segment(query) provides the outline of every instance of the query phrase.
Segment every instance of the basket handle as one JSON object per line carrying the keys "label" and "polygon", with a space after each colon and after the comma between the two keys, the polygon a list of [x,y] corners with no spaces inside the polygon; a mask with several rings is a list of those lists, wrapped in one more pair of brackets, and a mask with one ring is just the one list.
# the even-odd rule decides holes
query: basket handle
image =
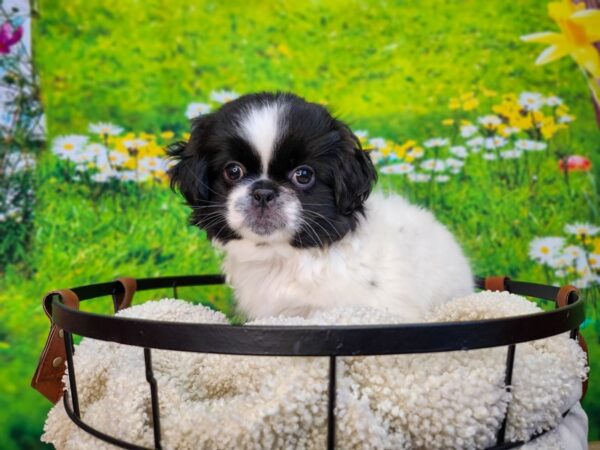
{"label": "basket handle", "polygon": [[46,294],[42,301],[42,305],[45,312],[51,322],[51,328],[44,348],[41,355],[31,383],[31,386],[38,391],[52,402],[55,403],[61,398],[64,390],[64,386],[62,380],[66,367],[66,354],[64,340],[64,332],[56,325],[52,323],[51,311],[52,299],[55,295],[59,295],[66,306],[75,309],[79,309],[79,297],[71,290],[66,289],[52,291]]}

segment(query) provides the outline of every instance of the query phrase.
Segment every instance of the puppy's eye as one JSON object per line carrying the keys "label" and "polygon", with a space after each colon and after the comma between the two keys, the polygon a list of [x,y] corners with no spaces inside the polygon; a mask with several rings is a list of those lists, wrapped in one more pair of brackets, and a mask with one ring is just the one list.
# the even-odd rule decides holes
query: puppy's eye
{"label": "puppy's eye", "polygon": [[314,170],[308,166],[299,166],[291,172],[291,181],[297,186],[303,188],[311,187],[315,180]]}
{"label": "puppy's eye", "polygon": [[224,176],[228,181],[233,182],[239,181],[244,175],[244,168],[238,163],[233,162],[226,165],[224,172]]}

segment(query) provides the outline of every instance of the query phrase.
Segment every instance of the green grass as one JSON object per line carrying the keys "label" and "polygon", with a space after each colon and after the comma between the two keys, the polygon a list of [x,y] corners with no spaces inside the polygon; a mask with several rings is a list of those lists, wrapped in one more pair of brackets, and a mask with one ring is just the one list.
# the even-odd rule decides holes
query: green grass
{"label": "green grass", "polygon": [[[528,90],[561,95],[578,118],[572,127],[569,151],[592,156],[598,174],[600,141],[586,87],[574,64],[566,59],[541,68],[532,64],[542,47],[520,43],[519,35],[554,28],[546,16],[545,8],[537,1],[393,2],[271,2],[265,3],[161,1],[136,2],[126,1],[73,0],[68,3],[44,0],[40,5],[40,18],[35,24],[35,55],[41,78],[50,136],[85,132],[89,122],[112,121],[133,131],[188,130],[183,112],[190,101],[205,101],[212,89],[232,89],[241,93],[262,90],[290,90],[316,101],[322,101],[356,128],[397,141],[428,138],[447,132],[439,122],[450,115],[447,105],[451,96],[485,87],[503,93]],[[0,423],[0,449],[41,448],[38,439],[49,404],[28,386],[49,325],[39,305],[44,291],[131,275],[139,277],[219,271],[219,256],[209,247],[200,231],[184,226],[188,214],[179,197],[162,188],[142,190],[139,203],[136,192],[102,197],[94,205],[86,186],[67,182],[60,174],[55,157],[47,152],[40,160],[32,248],[24,264],[9,266],[0,284]],[[572,196],[567,191],[554,159],[543,156],[537,184],[521,183],[509,189],[501,182],[491,164],[475,159],[468,162],[469,176],[438,188],[432,207],[443,222],[447,223],[460,239],[479,274],[505,273],[519,279],[546,282],[544,271],[527,257],[528,244],[532,237],[561,234],[565,224],[578,220],[599,224],[597,187],[588,174],[574,174]],[[585,405],[592,423],[600,422],[600,343],[590,324],[585,330],[592,357],[592,380]],[[215,288],[202,291],[182,291],[182,295],[230,311],[230,292]],[[396,177],[381,177],[382,188],[402,191],[416,201],[425,202],[426,186],[409,187]],[[600,430],[596,426],[589,437],[600,439]]]}

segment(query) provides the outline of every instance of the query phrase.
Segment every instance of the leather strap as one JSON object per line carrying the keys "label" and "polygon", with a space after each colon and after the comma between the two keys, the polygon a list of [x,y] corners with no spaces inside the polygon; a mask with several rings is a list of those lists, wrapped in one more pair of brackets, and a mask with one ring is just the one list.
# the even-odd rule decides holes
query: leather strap
{"label": "leather strap", "polygon": [[506,281],[509,280],[509,277],[503,276],[491,276],[486,278],[485,277],[484,286],[485,290],[494,291],[506,291]]}
{"label": "leather strap", "polygon": [[579,295],[578,289],[571,285],[565,285],[560,288],[556,298],[556,308],[560,308],[568,305],[571,295],[574,294]]}
{"label": "leather strap", "polygon": [[[32,387],[37,390],[52,402],[55,403],[60,399],[64,390],[64,386],[62,380],[66,367],[66,352],[65,350],[63,330],[51,322],[50,332],[31,383]],[[52,291],[45,295],[42,301],[42,305],[47,316],[51,319],[51,308],[52,300],[55,295],[59,295],[65,305],[71,308],[79,309],[79,299],[73,291],[69,290],[58,290]]]}
{"label": "leather strap", "polygon": [[137,284],[136,279],[127,277],[123,277],[115,280],[116,282],[121,284],[123,288],[123,292],[113,294],[113,300],[115,312],[125,309],[131,306],[132,299],[137,289]]}

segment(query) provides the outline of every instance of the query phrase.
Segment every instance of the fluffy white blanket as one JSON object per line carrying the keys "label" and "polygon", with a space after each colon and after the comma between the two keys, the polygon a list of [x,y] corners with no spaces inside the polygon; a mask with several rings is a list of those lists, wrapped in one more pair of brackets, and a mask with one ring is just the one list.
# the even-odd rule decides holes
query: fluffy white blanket
{"label": "fluffy white blanket", "polygon": [[[517,345],[511,394],[503,387],[507,347],[446,353],[391,356],[339,358],[338,367],[337,426],[337,447],[343,449],[478,449],[493,445],[508,404],[507,439],[524,441],[541,430],[554,429],[522,448],[530,449],[586,449],[587,419],[578,402],[582,379],[586,377],[585,357],[579,346],[565,335]],[[164,449],[325,449],[328,360],[321,358],[228,356],[166,351],[153,351],[153,366],[158,385]],[[101,431],[136,444],[153,447],[149,388],[145,379],[142,349],[84,338],[74,354],[82,419]],[[481,292],[447,303],[433,311],[427,321],[471,320],[525,314],[540,311],[536,305],[519,296],[496,292]],[[222,314],[180,300],[164,299],[131,307],[118,315],[187,322],[228,323]],[[81,430],[70,421],[60,401],[49,413],[42,440],[62,449],[114,449]],[[262,320],[247,324],[287,324],[291,325],[396,323],[400,321],[383,312],[366,308],[346,307],[327,311],[309,319],[281,317]],[[562,413],[570,408],[572,412],[563,420]]]}

